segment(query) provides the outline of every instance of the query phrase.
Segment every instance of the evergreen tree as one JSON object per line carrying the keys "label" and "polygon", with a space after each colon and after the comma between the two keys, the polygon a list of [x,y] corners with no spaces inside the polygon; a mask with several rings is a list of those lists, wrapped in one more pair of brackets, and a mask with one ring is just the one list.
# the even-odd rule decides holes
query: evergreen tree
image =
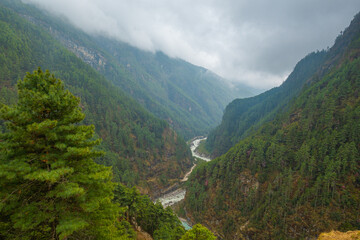
{"label": "evergreen tree", "polygon": [[23,81],[18,81],[18,104],[13,106],[2,106],[0,113],[0,119],[5,120],[7,129],[0,137],[0,239],[117,239],[116,218],[119,209],[112,203],[113,193],[112,173],[110,168],[97,164],[92,160],[103,153],[93,150],[94,145],[99,144],[100,140],[93,140],[94,126],[87,126],[77,124],[85,118],[79,106],[79,99],[66,90],[61,80],[57,79],[46,70],[45,74],[40,68],[32,74],[28,73]]}
{"label": "evergreen tree", "polygon": [[200,224],[195,224],[192,229],[188,231],[182,236],[181,240],[215,240],[216,238],[212,232],[205,227]]}

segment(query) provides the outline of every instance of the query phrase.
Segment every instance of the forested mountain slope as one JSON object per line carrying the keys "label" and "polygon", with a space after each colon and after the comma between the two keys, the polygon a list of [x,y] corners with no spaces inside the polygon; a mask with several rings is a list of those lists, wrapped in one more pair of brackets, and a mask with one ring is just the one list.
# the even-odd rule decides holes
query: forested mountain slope
{"label": "forested mountain slope", "polygon": [[[187,138],[204,134],[219,123],[225,107],[230,101],[237,97],[244,97],[253,95],[248,90],[243,88],[239,89],[232,88],[220,77],[208,70],[204,68],[193,65],[180,59],[173,59],[160,52],[154,54],[142,51],[117,41],[96,37],[96,42],[110,53],[117,63],[122,66],[126,66],[125,71],[128,74],[135,80],[139,89],[134,88],[134,86],[115,78],[118,74],[115,74],[108,71],[103,73],[117,85],[119,85],[142,103],[150,111],[161,118],[166,120],[177,130]],[[144,96],[149,96],[147,100]]]}
{"label": "forested mountain slope", "polygon": [[313,52],[300,61],[295,67],[293,71],[282,85],[274,88],[254,97],[234,100],[226,107],[221,124],[209,133],[206,143],[206,147],[213,157],[217,157],[225,153],[241,139],[242,139],[258,128],[264,123],[273,120],[277,113],[286,109],[289,103],[299,92],[305,83],[319,68],[324,62],[327,55],[325,51]]}
{"label": "forested mountain slope", "polygon": [[17,86],[18,99],[17,103],[11,106],[0,104],[0,119],[5,122],[5,130],[0,132],[0,240],[69,239],[87,239],[116,240],[145,239],[140,237],[145,235],[147,239],[162,240],[166,239],[173,240],[186,239],[194,233],[209,236],[204,239],[216,239],[208,229],[198,225],[186,232],[180,221],[170,208],[164,209],[159,202],[155,203],[146,195],[140,195],[135,187],[129,188],[113,182],[112,168],[95,163],[94,159],[104,154],[94,149],[101,141],[94,136],[94,125],[85,125],[81,123],[85,116],[82,112],[80,99],[64,88],[63,82],[48,71],[44,72],[40,68],[32,73],[27,73],[23,80],[19,80]]}
{"label": "forested mountain slope", "polygon": [[50,35],[37,26],[29,22],[11,10],[3,6],[0,0],[0,102],[5,103],[14,103],[16,98],[15,84],[18,79],[22,79],[26,72],[31,72],[39,67],[49,70],[66,83],[66,87],[73,93],[81,98],[81,105],[86,115],[85,123],[95,125],[97,135],[103,139],[102,148],[108,153],[98,161],[103,164],[113,166],[116,181],[138,186],[146,192],[153,190],[153,194],[160,188],[164,188],[181,177],[191,165],[191,154],[186,144],[169,126],[166,122],[155,117],[106,79],[64,47]]}
{"label": "forested mountain slope", "polygon": [[61,19],[52,16],[29,5],[22,4],[19,0],[12,1],[1,0],[7,5],[35,24],[43,28],[84,61],[90,65],[114,84],[121,87],[125,92],[133,97],[148,110],[158,117],[165,120],[179,133],[187,139],[199,135],[205,134],[219,123],[225,107],[230,101],[237,97],[246,97],[252,94],[245,89],[234,90],[221,78],[208,70],[191,64],[179,59],[170,58],[160,52],[154,54],[137,49],[119,41],[111,40],[105,37],[93,36],[88,35]]}
{"label": "forested mountain slope", "polygon": [[311,80],[289,106],[286,111],[276,115],[274,120],[264,124],[255,132],[238,143],[225,154],[209,163],[201,166],[193,172],[190,178],[186,200],[186,209],[193,218],[204,223],[228,239],[241,239],[245,236],[249,239],[299,239],[318,236],[322,232],[333,230],[343,231],[360,229],[360,66],[360,14],[357,14],[347,29],[337,39],[334,46],[329,50],[329,57]]}

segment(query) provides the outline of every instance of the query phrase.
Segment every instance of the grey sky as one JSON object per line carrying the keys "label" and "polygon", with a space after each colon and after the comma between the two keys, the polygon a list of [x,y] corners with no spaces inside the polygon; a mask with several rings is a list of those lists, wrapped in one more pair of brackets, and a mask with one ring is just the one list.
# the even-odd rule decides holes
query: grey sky
{"label": "grey sky", "polygon": [[360,9],[360,0],[354,0],[126,0],[24,0],[24,2],[35,3],[50,11],[67,17],[73,24],[89,33],[98,34],[106,34],[140,48],[149,51],[162,51],[172,57],[178,57],[211,70],[223,77],[233,81],[237,81],[261,88],[268,88],[279,85],[292,70],[296,63],[307,54],[313,51],[320,50],[332,45],[337,35],[348,26],[351,20]]}

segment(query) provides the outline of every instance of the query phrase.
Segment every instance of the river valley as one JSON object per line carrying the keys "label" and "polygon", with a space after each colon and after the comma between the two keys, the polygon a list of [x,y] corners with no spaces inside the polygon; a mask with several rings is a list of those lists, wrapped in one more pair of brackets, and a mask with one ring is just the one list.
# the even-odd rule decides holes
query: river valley
{"label": "river valley", "polygon": [[[185,189],[181,187],[164,195],[156,199],[156,201],[159,201],[165,207],[171,206],[179,202],[185,198],[186,191]],[[196,151],[197,148],[201,142],[202,141],[206,140],[206,137],[196,137],[190,141],[190,147],[192,154],[193,157],[201,159],[205,161],[210,161],[212,160],[208,157],[201,154]],[[187,172],[181,182],[186,182],[191,173],[196,166],[195,162],[191,169]],[[180,218],[186,230],[190,228],[188,222],[184,219]]]}

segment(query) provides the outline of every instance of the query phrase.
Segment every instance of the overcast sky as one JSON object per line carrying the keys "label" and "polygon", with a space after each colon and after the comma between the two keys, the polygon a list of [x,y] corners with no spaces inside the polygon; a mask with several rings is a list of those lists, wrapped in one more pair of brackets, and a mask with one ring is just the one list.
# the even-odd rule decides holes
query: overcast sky
{"label": "overcast sky", "polygon": [[152,51],[162,51],[172,57],[178,57],[197,65],[205,67],[229,80],[242,82],[258,88],[268,88],[280,85],[292,70],[297,62],[310,52],[331,47],[337,35],[348,26],[353,17],[360,9],[360,0],[354,0],[126,0],[24,0],[24,2],[35,3],[54,13],[67,17],[73,24],[89,33],[96,34],[105,34],[145,50]]}

